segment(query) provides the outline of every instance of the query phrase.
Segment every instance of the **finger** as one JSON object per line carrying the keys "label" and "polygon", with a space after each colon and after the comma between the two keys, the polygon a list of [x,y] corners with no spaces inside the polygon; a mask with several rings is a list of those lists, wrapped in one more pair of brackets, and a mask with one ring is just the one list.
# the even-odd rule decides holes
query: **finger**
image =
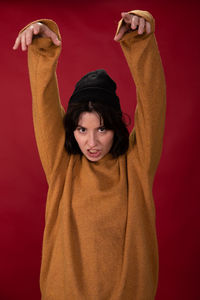
{"label": "finger", "polygon": [[55,37],[52,38],[53,43],[57,46],[60,46],[61,44],[61,42],[55,34]]}
{"label": "finger", "polygon": [[26,48],[26,43],[25,34],[22,34],[21,37],[21,47],[22,51],[26,51],[27,47]]}
{"label": "finger", "polygon": [[35,25],[33,29],[33,33],[35,34],[39,34],[43,37],[47,37],[51,39],[54,44],[58,46],[61,44],[61,41],[59,40],[57,35],[45,25],[46,24],[40,23],[39,22],[34,24]]}
{"label": "finger", "polygon": [[139,24],[139,17],[137,16],[133,16],[131,22],[131,29],[135,30]]}
{"label": "finger", "polygon": [[41,31],[42,33],[42,25],[44,24],[42,24],[38,22],[39,23],[36,23],[30,26],[30,28],[32,31],[34,35],[36,35],[40,33]]}
{"label": "finger", "polygon": [[58,38],[58,37],[55,33],[48,29],[48,33],[47,31],[46,34],[50,39],[51,37],[52,42],[57,46],[58,46],[62,43],[61,42]]}
{"label": "finger", "polygon": [[138,34],[143,34],[144,33],[145,25],[145,19],[143,18],[139,18],[139,23]]}
{"label": "finger", "polygon": [[122,12],[121,14],[122,18],[126,24],[131,24],[132,19],[133,15],[130,14],[125,12]]}
{"label": "finger", "polygon": [[123,25],[120,29],[117,35],[115,35],[114,39],[115,41],[119,41],[123,36],[125,33],[126,31],[127,33],[127,26]]}
{"label": "finger", "polygon": [[151,33],[151,24],[148,22],[146,22],[146,32],[147,34]]}
{"label": "finger", "polygon": [[20,36],[18,36],[15,41],[13,48],[13,50],[15,50],[19,47],[20,43]]}
{"label": "finger", "polygon": [[28,46],[32,43],[33,35],[33,30],[31,27],[30,29],[26,31],[25,36],[25,38],[26,46]]}

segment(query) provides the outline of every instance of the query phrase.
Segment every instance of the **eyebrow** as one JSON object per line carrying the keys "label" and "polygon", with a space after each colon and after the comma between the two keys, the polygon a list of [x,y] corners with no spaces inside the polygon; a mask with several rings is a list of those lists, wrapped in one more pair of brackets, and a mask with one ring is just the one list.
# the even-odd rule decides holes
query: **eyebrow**
{"label": "eyebrow", "polygon": [[[86,129],[87,129],[87,128],[83,126],[78,124],[77,127],[77,128],[80,127]],[[103,125],[101,126],[100,126],[94,129],[98,129],[106,126]]]}

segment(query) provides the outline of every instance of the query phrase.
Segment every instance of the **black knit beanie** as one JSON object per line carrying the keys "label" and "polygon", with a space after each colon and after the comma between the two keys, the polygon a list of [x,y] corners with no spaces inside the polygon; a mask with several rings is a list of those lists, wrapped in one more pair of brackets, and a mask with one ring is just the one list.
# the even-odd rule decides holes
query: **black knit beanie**
{"label": "black knit beanie", "polygon": [[117,95],[116,94],[116,84],[110,77],[104,69],[99,69],[88,73],[79,80],[75,86],[75,89],[69,101],[69,104],[86,100],[91,101],[97,101],[103,103],[103,104],[112,106],[115,110],[121,111],[121,109],[119,99]]}

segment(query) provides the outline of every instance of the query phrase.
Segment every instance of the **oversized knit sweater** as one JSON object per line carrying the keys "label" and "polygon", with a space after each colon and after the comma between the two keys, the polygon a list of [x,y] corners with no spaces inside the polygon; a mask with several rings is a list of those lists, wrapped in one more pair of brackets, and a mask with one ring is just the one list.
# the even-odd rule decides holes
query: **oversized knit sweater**
{"label": "oversized knit sweater", "polygon": [[[64,148],[65,138],[63,119],[65,112],[60,102],[56,76],[56,67],[60,51],[60,47],[55,46],[49,38],[35,38],[28,50],[28,61],[33,103],[33,117],[36,140],[42,165],[47,179],[48,185],[40,281],[42,300],[153,300],[156,292],[158,277],[158,252],[155,222],[155,208],[152,189],[155,173],[161,156],[165,117],[165,83],[162,65],[154,33],[154,20],[148,12],[142,11],[131,11],[151,22],[152,28],[152,33],[139,35],[136,30],[124,35],[120,43],[135,83],[137,92],[137,103],[134,119],[135,125],[130,135],[129,150],[124,154],[115,159],[109,153],[97,162],[91,162],[83,155],[69,155]],[[44,18],[43,22],[60,37],[57,25],[52,21]],[[121,25],[120,20],[117,32]]]}

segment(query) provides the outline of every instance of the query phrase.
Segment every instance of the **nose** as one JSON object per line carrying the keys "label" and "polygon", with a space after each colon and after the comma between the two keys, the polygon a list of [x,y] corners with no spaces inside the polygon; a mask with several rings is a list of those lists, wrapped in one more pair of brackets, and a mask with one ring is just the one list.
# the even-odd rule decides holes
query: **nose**
{"label": "nose", "polygon": [[92,148],[96,146],[97,144],[97,138],[95,133],[91,132],[88,136],[88,140],[87,143],[90,148]]}

